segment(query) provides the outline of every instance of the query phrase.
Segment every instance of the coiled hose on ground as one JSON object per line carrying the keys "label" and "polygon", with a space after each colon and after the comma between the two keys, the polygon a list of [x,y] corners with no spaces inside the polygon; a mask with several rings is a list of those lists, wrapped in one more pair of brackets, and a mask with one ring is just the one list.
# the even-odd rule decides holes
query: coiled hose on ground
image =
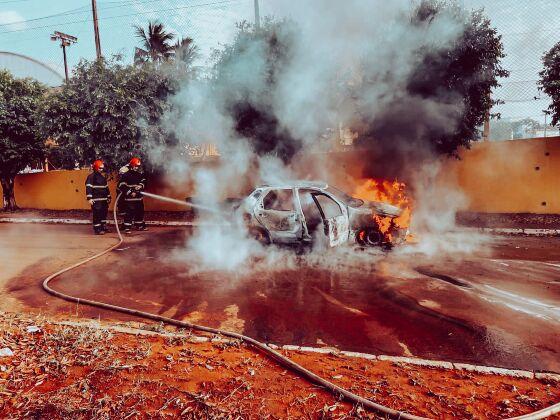
{"label": "coiled hose on ground", "polygon": [[[372,411],[396,418],[401,419],[419,420],[425,418],[389,408],[353,393],[313,373],[265,344],[245,335],[182,321],[142,311],[64,294],[50,287],[50,281],[63,274],[98,258],[112,251],[121,245],[124,241],[118,225],[116,208],[115,204],[113,212],[113,217],[119,241],[114,245],[99,253],[58,271],[44,279],[42,285],[45,291],[54,296],[73,303],[82,304],[152,320],[180,327],[230,337],[245,342],[268,356],[282,366],[289,369],[313,383],[326,389],[337,396],[341,396],[349,402],[360,405]],[[560,412],[560,403],[547,408],[524,416],[516,417],[517,420],[533,420],[545,418]],[[116,202],[120,199],[119,193]]]}

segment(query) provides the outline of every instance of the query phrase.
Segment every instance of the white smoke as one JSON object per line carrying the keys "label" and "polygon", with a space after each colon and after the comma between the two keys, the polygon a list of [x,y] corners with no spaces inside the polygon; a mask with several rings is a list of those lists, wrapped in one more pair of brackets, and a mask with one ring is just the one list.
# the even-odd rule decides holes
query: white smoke
{"label": "white smoke", "polygon": [[[449,47],[465,29],[446,13],[439,14],[429,26],[411,26],[408,19],[411,11],[411,0],[376,1],[354,0],[342,2],[335,0],[309,0],[288,5],[285,1],[272,2],[283,16],[290,16],[300,25],[302,32],[289,67],[281,74],[277,90],[274,94],[276,115],[294,136],[312,142],[328,127],[335,122],[349,125],[355,117],[351,110],[340,109],[346,98],[333,96],[332,86],[336,83],[358,81],[363,77],[361,66],[368,68],[368,76],[374,75],[375,82],[359,92],[360,98],[373,115],[384,108],[385,102],[405,93],[404,88],[410,74],[417,66],[419,58],[417,51],[425,45],[435,49]],[[421,105],[434,108],[430,116],[440,118],[453,111],[436,102]],[[446,120],[446,124],[453,122],[455,118]]]}
{"label": "white smoke", "polygon": [[413,244],[400,248],[397,253],[406,255],[419,253],[431,257],[442,255],[448,256],[469,254],[480,249],[482,244],[488,242],[488,237],[482,233],[465,228],[461,228],[456,225],[456,215],[458,211],[467,207],[468,201],[463,192],[456,188],[456,183],[448,177],[444,183],[439,181],[444,178],[441,173],[447,169],[439,161],[424,166],[419,170],[415,181],[416,197],[410,230],[417,237]]}
{"label": "white smoke", "polygon": [[[288,63],[277,76],[275,88],[267,94],[280,127],[288,131],[293,138],[302,139],[304,150],[317,150],[326,127],[350,126],[355,116],[343,97],[332,88],[334,83],[349,85],[366,77],[360,69],[367,67],[369,82],[357,95],[373,116],[383,112],[387,103],[406,94],[405,85],[407,79],[418,63],[418,50],[425,46],[432,49],[445,48],[454,42],[464,29],[462,25],[445,13],[438,14],[430,25],[414,26],[408,22],[412,3],[408,0],[347,0],[310,0],[299,2],[270,0],[267,6],[276,16],[293,18],[299,25],[301,32],[297,37]],[[207,80],[188,80],[172,100],[174,110],[165,117],[165,128],[185,142],[192,144],[215,144],[220,154],[219,164],[212,166],[189,165],[182,156],[165,153],[167,169],[176,172],[178,177],[188,177],[194,182],[196,200],[206,206],[219,207],[226,198],[246,192],[247,175],[251,172],[253,182],[278,183],[307,176],[312,170],[294,173],[293,168],[274,156],[261,157],[255,154],[248,140],[235,131],[235,123],[225,105],[241,85],[250,97],[257,96],[264,90],[266,61],[264,44],[256,42],[228,63],[227,72],[232,75],[227,86],[219,86]],[[203,266],[217,269],[236,270],[254,256],[270,264],[270,258],[283,258],[283,264],[289,264],[284,253],[263,253],[261,247],[249,237],[242,221],[223,220],[210,213],[200,212],[200,220],[207,226],[197,230],[187,245]],[[418,229],[435,232],[436,238],[442,237],[440,231],[454,225],[455,197],[447,196],[453,205],[431,206],[432,201],[441,203],[441,196],[433,197],[430,189],[419,186]],[[460,99],[446,97],[445,100],[429,99],[416,101],[416,108],[406,112],[421,114],[429,124],[437,124],[452,130],[463,110]],[[433,214],[447,223],[431,223]],[[157,148],[151,155],[162,157],[163,151]],[[233,222],[226,227],[223,221]]]}

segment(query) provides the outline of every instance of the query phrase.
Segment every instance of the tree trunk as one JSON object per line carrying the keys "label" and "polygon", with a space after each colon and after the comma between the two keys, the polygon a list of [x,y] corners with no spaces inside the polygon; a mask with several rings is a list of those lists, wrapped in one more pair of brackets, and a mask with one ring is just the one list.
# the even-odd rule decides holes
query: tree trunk
{"label": "tree trunk", "polygon": [[18,209],[15,198],[14,190],[15,180],[15,176],[4,177],[0,178],[0,183],[2,187],[3,193],[3,211],[14,211]]}

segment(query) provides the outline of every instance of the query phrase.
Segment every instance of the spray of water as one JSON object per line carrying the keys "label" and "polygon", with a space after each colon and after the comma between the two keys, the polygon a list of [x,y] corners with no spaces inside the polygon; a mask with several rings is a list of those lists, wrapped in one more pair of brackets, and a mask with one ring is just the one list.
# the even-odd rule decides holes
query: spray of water
{"label": "spray of water", "polygon": [[142,192],[144,196],[163,201],[176,204],[187,207],[190,207],[216,214],[225,215],[225,213],[215,208],[210,207],[202,205],[191,203],[184,201],[146,192]]}

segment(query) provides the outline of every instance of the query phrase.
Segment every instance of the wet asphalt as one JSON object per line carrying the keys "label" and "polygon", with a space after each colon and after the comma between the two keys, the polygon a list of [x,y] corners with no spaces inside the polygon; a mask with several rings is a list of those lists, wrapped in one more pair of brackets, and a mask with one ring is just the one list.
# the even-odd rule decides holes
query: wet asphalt
{"label": "wet asphalt", "polygon": [[[53,286],[67,293],[243,333],[264,342],[338,348],[344,350],[381,354],[402,355],[524,369],[560,371],[560,238],[496,237],[476,253],[429,256],[407,252],[370,253],[357,250],[358,257],[336,254],[325,263],[308,256],[283,255],[273,266],[258,260],[251,261],[244,269],[226,272],[206,267],[201,269],[194,254],[184,249],[190,234],[190,230],[165,228],[137,234],[118,250],[56,280]],[[89,309],[86,315],[107,317],[108,313]],[[36,297],[27,304],[37,305]]]}

